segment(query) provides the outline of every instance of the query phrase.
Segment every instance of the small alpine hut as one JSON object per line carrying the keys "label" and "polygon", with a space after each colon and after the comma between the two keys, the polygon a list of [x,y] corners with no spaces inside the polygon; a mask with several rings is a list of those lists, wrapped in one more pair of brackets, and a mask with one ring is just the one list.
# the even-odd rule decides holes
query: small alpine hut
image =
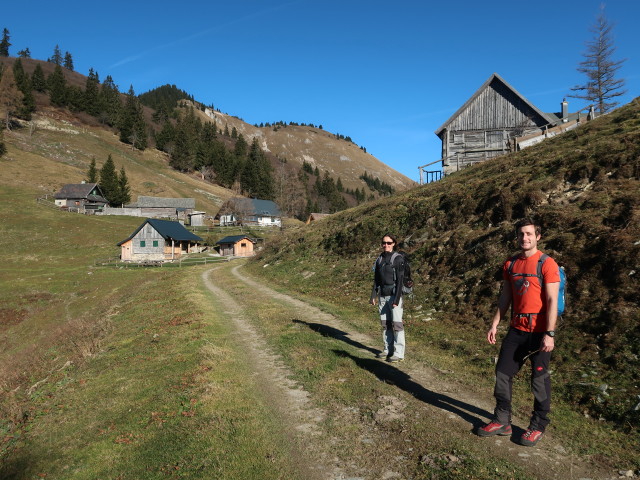
{"label": "small alpine hut", "polygon": [[121,248],[121,260],[131,262],[169,262],[180,258],[185,254],[201,252],[203,239],[190,232],[179,222],[149,218],[126,239],[118,243]]}
{"label": "small alpine hut", "polygon": [[67,184],[62,187],[60,191],[54,194],[54,197],[56,206],[66,209],[83,212],[93,212],[102,210],[108,203],[97,183],[81,183],[79,184]]}
{"label": "small alpine hut", "polygon": [[567,120],[566,101],[561,104],[562,112],[555,114],[544,113],[531,103],[495,72],[435,133],[442,140],[442,165],[444,174],[447,175],[476,162],[508,153],[513,138],[534,134],[540,134],[548,127]]}
{"label": "small alpine hut", "polygon": [[238,235],[234,236],[228,236],[216,242],[220,247],[220,254],[224,256],[229,256],[246,257],[254,255],[254,247],[257,241],[245,235]]}

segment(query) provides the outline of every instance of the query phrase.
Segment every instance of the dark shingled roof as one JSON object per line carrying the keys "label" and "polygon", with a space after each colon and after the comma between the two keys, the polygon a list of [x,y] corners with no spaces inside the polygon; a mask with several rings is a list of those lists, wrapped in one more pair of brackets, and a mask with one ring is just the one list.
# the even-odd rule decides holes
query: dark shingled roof
{"label": "dark shingled roof", "polygon": [[156,219],[146,219],[128,238],[116,244],[119,246],[133,238],[147,223],[151,225],[165,240],[188,241],[199,242],[203,242],[203,239],[189,231],[179,222]]}
{"label": "dark shingled roof", "polygon": [[243,239],[247,239],[253,243],[257,243],[255,240],[245,235],[238,235],[234,236],[228,236],[216,242],[216,244],[224,244],[235,243]]}
{"label": "dark shingled roof", "polygon": [[[54,194],[54,198],[59,199],[87,199],[93,201],[107,203],[99,186],[95,183],[83,183],[79,184],[67,184],[62,187],[60,191]],[[95,190],[99,194],[95,195],[90,194]]]}

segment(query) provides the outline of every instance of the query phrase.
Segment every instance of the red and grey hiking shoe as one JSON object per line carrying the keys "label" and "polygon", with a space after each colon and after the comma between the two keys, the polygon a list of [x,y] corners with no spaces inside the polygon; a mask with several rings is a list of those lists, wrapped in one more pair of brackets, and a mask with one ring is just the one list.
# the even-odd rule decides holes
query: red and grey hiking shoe
{"label": "red and grey hiking shoe", "polygon": [[539,430],[531,429],[533,428],[528,428],[525,433],[521,436],[520,443],[524,446],[535,446],[542,437],[543,436],[543,432]]}
{"label": "red and grey hiking shoe", "polygon": [[512,434],[512,428],[510,424],[504,425],[493,421],[483,426],[478,428],[477,435],[483,437],[488,437],[497,435],[506,436]]}

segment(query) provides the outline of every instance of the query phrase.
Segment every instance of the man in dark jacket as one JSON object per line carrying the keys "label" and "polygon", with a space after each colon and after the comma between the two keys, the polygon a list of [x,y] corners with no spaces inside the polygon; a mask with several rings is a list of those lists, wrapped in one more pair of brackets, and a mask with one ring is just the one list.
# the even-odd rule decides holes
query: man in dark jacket
{"label": "man in dark jacket", "polygon": [[394,236],[386,234],[382,239],[382,254],[377,258],[374,268],[374,283],[370,301],[371,305],[378,305],[380,320],[383,330],[383,351],[378,354],[377,358],[386,358],[390,363],[404,361],[405,351],[405,335],[402,318],[403,313],[402,290],[404,271],[404,256],[394,251],[397,242]]}

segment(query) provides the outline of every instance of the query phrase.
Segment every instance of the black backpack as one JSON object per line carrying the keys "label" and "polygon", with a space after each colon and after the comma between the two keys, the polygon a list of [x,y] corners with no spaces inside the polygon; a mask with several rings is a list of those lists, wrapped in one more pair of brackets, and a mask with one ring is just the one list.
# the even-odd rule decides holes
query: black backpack
{"label": "black backpack", "polygon": [[[403,280],[402,293],[408,295],[413,293],[413,289],[414,283],[412,277],[410,264],[409,257],[407,253],[402,251],[396,251],[398,252],[393,252],[390,261],[390,263],[392,266],[397,256],[401,255],[403,260],[404,266],[404,276]],[[376,263],[380,264],[382,260],[382,256],[379,256]],[[393,269],[394,275],[394,284],[395,282],[395,269]]]}

